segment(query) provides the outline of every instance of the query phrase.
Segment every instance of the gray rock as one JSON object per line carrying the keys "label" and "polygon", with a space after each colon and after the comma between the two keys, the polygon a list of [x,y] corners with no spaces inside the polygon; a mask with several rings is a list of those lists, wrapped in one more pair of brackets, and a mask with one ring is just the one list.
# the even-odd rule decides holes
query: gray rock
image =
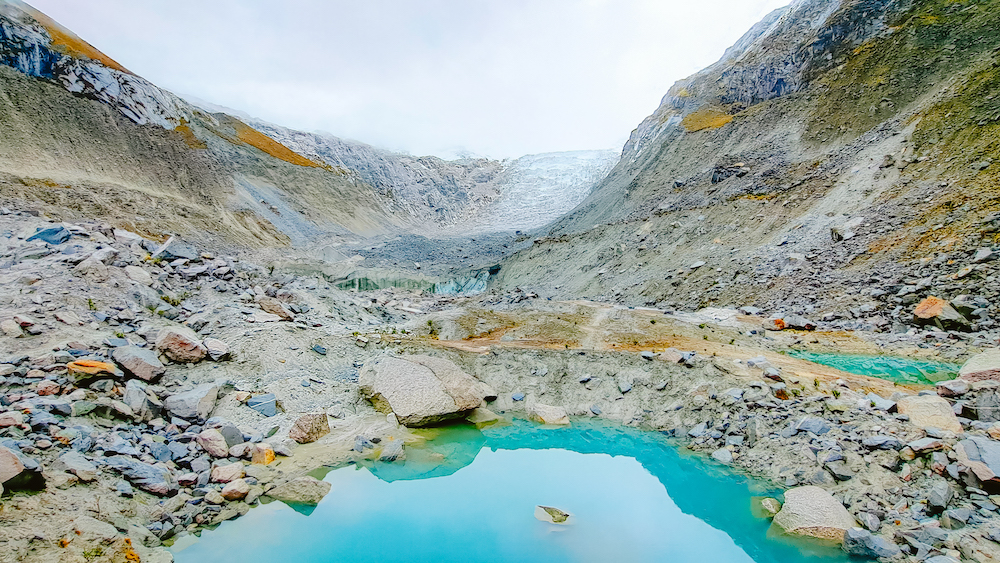
{"label": "gray rock", "polygon": [[856,527],[851,527],[844,532],[843,550],[852,555],[870,558],[892,558],[901,555],[901,550],[895,543],[891,542],[864,529]]}
{"label": "gray rock", "polygon": [[857,518],[864,526],[867,529],[872,532],[877,532],[881,525],[881,520],[875,514],[866,511],[858,512]]}
{"label": "gray rock", "polygon": [[178,485],[171,472],[164,468],[144,463],[130,457],[118,455],[107,458],[107,462],[109,466],[119,472],[128,480],[141,489],[160,496],[170,496],[176,493],[178,489]]}
{"label": "gray rock", "polygon": [[73,450],[70,450],[61,455],[53,465],[54,469],[65,470],[75,475],[82,481],[89,482],[97,478],[98,472],[96,465],[88,460],[80,453]]}
{"label": "gray rock", "polygon": [[826,464],[827,469],[828,469],[837,481],[847,481],[854,477],[855,473],[849,468],[845,462],[841,460],[837,460]]}
{"label": "gray rock", "polygon": [[895,410],[896,406],[895,402],[884,398],[874,393],[869,393],[866,397],[869,403],[869,405],[878,410],[887,412],[891,412]]}
{"label": "gray rock", "polygon": [[946,481],[937,481],[931,487],[927,497],[928,503],[928,507],[931,513],[940,513],[945,510],[953,497],[954,492],[950,486]]}
{"label": "gray rock", "polygon": [[831,427],[827,421],[818,417],[805,417],[796,424],[795,429],[800,432],[810,432],[817,435],[823,435],[830,431]]}
{"label": "gray rock", "polygon": [[382,451],[378,461],[387,462],[401,461],[405,460],[405,454],[403,441],[399,439],[385,441]]}
{"label": "gray rock", "polygon": [[136,346],[117,347],[112,353],[112,359],[121,366],[126,373],[147,382],[152,381],[161,376],[165,371],[165,367],[159,360],[154,351]]}
{"label": "gray rock", "polygon": [[897,438],[891,436],[879,435],[878,435],[862,439],[862,445],[871,449],[894,450],[899,450],[903,448],[902,442]]}
{"label": "gray rock", "polygon": [[711,455],[712,458],[720,462],[728,465],[732,463],[733,459],[732,453],[726,448],[721,448],[714,451]]}
{"label": "gray rock", "polygon": [[967,381],[960,379],[956,379],[954,380],[944,381],[936,383],[936,388],[939,395],[946,397],[955,397],[964,395],[970,390],[970,386]]}
{"label": "gray rock", "polygon": [[982,391],[976,398],[974,404],[974,412],[979,420],[985,422],[991,422],[1000,421],[1000,395],[995,391]]}
{"label": "gray rock", "polygon": [[187,419],[207,419],[210,415],[215,406],[219,389],[215,384],[205,384],[188,391],[169,396],[164,402],[164,407],[175,416]]}
{"label": "gray rock", "polygon": [[267,417],[271,417],[277,415],[276,396],[272,393],[250,397],[246,403],[248,407]]}
{"label": "gray rock", "polygon": [[695,438],[699,438],[707,433],[707,424],[703,422],[698,424],[688,431],[688,436]]}

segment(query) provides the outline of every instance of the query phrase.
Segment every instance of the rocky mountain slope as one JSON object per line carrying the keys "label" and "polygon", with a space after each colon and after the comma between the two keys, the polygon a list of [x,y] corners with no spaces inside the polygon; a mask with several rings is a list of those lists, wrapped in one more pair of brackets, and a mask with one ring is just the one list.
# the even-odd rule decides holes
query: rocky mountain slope
{"label": "rocky mountain slope", "polygon": [[852,322],[905,320],[913,303],[934,291],[948,298],[970,292],[991,299],[999,295],[973,261],[991,259],[996,230],[993,214],[997,197],[1000,99],[996,97],[1000,15],[996,2],[967,0],[799,0],[760,21],[714,65],[673,85],[657,110],[633,132],[618,165],[579,207],[557,223],[549,234],[505,263],[498,282],[500,287],[529,287],[548,295],[606,298],[633,305],[654,304],[688,306],[755,304],[772,312],[823,313]]}
{"label": "rocky mountain slope", "polygon": [[[300,132],[241,116],[224,108],[193,105],[139,77],[40,12],[18,0],[0,0],[0,102],[8,111],[0,113],[0,125],[5,133],[0,142],[0,193],[7,197],[33,199],[55,216],[114,216],[116,225],[162,239],[171,232],[195,238],[216,237],[220,243],[265,247],[290,243],[303,245],[320,237],[385,234],[437,225],[443,227],[469,217],[506,190],[500,183],[509,163],[486,159],[446,160],[398,154],[334,136]],[[587,184],[571,186],[583,194],[597,178],[586,177]]]}

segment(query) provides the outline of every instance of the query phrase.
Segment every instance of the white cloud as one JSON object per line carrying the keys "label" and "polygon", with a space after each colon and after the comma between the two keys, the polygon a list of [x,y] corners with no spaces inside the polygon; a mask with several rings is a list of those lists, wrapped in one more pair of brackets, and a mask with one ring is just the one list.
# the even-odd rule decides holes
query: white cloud
{"label": "white cloud", "polygon": [[146,2],[131,0],[34,0],[33,4],[130,69],[164,87],[246,112],[273,122],[305,130],[320,130],[415,154],[446,154],[459,148],[496,157],[511,157],[529,153],[590,148],[619,148],[636,124],[653,111],[670,84],[714,62],[752,24],[787,0],[702,0],[694,3],[669,0],[423,0],[324,1],[320,0],[181,0]]}

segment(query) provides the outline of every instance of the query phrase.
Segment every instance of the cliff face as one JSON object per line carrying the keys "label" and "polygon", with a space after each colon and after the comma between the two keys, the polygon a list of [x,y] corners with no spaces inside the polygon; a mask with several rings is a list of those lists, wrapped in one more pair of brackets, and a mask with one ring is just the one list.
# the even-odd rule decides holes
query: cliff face
{"label": "cliff face", "polygon": [[[996,98],[1000,16],[996,2],[968,0],[800,0],[757,23],[718,63],[674,84],[654,113],[639,125],[624,148],[620,163],[571,214],[558,221],[547,236],[506,262],[498,283],[507,286],[535,287],[555,295],[605,297],[633,304],[742,305],[758,299],[785,300],[791,309],[826,294],[831,300],[873,270],[897,286],[925,276],[926,260],[947,252],[953,256],[943,264],[960,264],[979,247],[994,244],[991,227],[983,226],[999,192],[996,156],[1000,147],[1000,99]],[[847,240],[831,236],[831,230],[851,233]],[[568,259],[576,268],[551,266]],[[829,283],[803,281],[813,275]]]}

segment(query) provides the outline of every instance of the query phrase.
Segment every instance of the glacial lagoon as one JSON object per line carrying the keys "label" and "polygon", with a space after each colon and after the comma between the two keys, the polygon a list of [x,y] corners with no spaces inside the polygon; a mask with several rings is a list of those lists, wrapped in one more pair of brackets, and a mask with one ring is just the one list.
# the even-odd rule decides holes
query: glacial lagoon
{"label": "glacial lagoon", "polygon": [[[290,507],[277,501],[252,509],[246,516],[195,536],[183,537],[172,547],[177,563],[244,561],[348,562],[612,562],[754,562],[758,563],[847,562],[847,556],[837,548],[778,537],[768,532],[770,521],[751,514],[752,497],[781,493],[679,449],[663,434],[581,419],[568,428],[546,427],[517,419],[511,424],[479,430],[469,424],[423,431],[428,440],[419,447],[408,447],[406,463],[363,462],[313,473],[331,483],[333,489],[317,507]],[[536,505],[554,506],[571,514],[567,524],[546,523],[533,517]]]}

